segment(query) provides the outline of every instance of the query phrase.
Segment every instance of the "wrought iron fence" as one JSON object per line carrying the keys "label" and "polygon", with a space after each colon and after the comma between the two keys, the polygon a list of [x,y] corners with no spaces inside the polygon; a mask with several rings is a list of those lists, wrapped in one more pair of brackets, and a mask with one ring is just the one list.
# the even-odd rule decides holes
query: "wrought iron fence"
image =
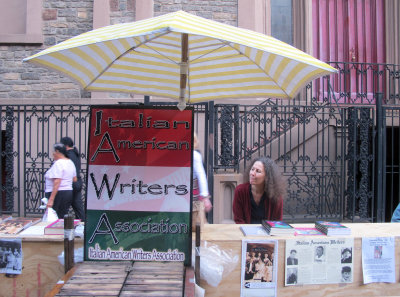
{"label": "wrought iron fence", "polygon": [[53,144],[59,141],[61,137],[68,135],[73,139],[76,146],[80,151],[82,163],[81,176],[86,176],[86,161],[89,106],[85,105],[26,105],[0,106],[1,122],[1,131],[0,142],[4,146],[1,151],[1,162],[5,162],[5,167],[0,163],[2,185],[1,189],[2,211],[22,216],[43,213],[38,208],[44,193],[44,181],[43,176],[46,170],[50,167],[53,160],[51,153]]}
{"label": "wrought iron fence", "polygon": [[400,65],[390,64],[368,63],[346,62],[327,62],[333,67],[337,69],[338,73],[314,81],[313,86],[313,98],[326,98],[331,104],[360,104],[364,105],[372,104],[376,104],[377,98],[377,94],[383,94],[383,104],[400,104]]}
{"label": "wrought iron fence", "polygon": [[[331,62],[340,72],[333,75],[316,80],[310,84],[293,100],[267,99],[262,105],[252,106],[200,104],[195,105],[195,127],[204,145],[203,153],[208,173],[210,189],[212,190],[212,172],[242,172],[252,157],[260,155],[269,156],[278,162],[289,182],[288,199],[285,205],[285,218],[294,221],[311,221],[318,218],[375,221],[388,220],[391,213],[400,201],[399,190],[400,178],[398,153],[400,144],[399,121],[400,106],[392,105],[399,103],[400,76],[399,65]],[[85,178],[89,105],[18,105],[12,106],[0,105],[1,131],[0,169],[2,210],[20,215],[39,214],[37,207],[43,192],[43,175],[53,160],[50,154],[52,144],[65,135],[72,137],[81,153],[82,165],[81,175]],[[377,100],[377,91],[383,94],[382,100]]]}
{"label": "wrought iron fence", "polygon": [[[71,137],[80,154],[82,166],[80,174],[82,178],[86,180],[88,134],[90,105],[18,105],[10,106],[0,105],[0,144],[0,157],[1,203],[0,212],[23,216],[30,215],[40,215],[44,212],[38,209],[44,193],[44,174],[53,162],[52,151],[52,146],[64,136]],[[209,116],[208,103],[194,105],[195,113],[195,128],[200,136],[204,141],[204,159],[205,163],[209,162],[209,152],[208,137],[203,137],[208,134],[208,120],[199,120]],[[84,182],[83,197],[86,197],[86,190]],[[209,184],[213,185],[212,174],[209,179]],[[205,127],[198,127],[199,123],[206,123]]]}
{"label": "wrought iron fence", "polygon": [[221,131],[216,136],[214,145],[216,149],[214,169],[218,171],[228,171],[243,172],[251,158],[262,155],[270,157],[277,162],[288,181],[288,196],[285,201],[285,219],[291,221],[309,221],[319,218],[342,219],[343,211],[345,178],[344,169],[345,145],[344,110],[327,105],[306,105],[288,104],[281,100],[269,100],[262,105],[253,106],[215,105],[215,114],[217,125],[216,131]]}

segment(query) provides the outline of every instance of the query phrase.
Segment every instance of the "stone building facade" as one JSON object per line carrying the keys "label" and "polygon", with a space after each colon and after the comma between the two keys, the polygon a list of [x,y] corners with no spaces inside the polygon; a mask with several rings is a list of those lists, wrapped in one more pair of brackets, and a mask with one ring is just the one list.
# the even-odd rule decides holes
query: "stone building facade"
{"label": "stone building facade", "polygon": [[[33,101],[31,99],[38,99],[42,102],[52,102],[59,99],[84,99],[108,97],[115,97],[131,99],[136,95],[124,94],[98,94],[94,96],[89,92],[84,91],[78,84],[69,78],[55,72],[27,63],[22,63],[22,59],[46,48],[75,36],[96,28],[96,22],[100,23],[97,27],[104,25],[128,22],[132,22],[145,17],[156,16],[175,11],[182,10],[207,18],[232,25],[237,26],[237,13],[238,5],[237,0],[206,1],[202,0],[191,1],[187,0],[70,0],[63,1],[56,0],[35,0],[36,5],[41,5],[40,10],[33,12],[41,14],[34,24],[42,29],[37,33],[43,37],[38,41],[9,41],[3,37],[9,34],[5,27],[0,33],[0,98],[13,100],[20,103]],[[18,8],[7,6],[6,0],[0,3],[0,8],[10,10],[7,14],[13,13],[12,10]],[[29,15],[27,0],[16,0],[25,9]],[[153,6],[149,11],[141,12],[146,8]],[[17,22],[12,17],[9,22]],[[143,96],[138,96],[141,101]],[[138,8],[139,6],[139,15],[137,15]]]}

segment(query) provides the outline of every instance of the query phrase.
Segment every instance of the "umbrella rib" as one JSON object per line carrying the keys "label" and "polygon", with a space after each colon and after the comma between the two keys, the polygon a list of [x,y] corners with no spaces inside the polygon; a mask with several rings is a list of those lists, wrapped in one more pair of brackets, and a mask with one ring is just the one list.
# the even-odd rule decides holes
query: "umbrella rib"
{"label": "umbrella rib", "polygon": [[[227,41],[220,40],[221,42],[226,44],[226,45],[230,47],[234,50],[238,52],[239,54],[244,56],[245,57],[250,61],[258,68],[264,73],[273,81],[279,86],[279,85],[271,76],[267,74],[267,72],[263,69],[249,57],[242,52],[235,48],[231,45],[231,42]],[[284,93],[285,93],[287,97],[290,97],[290,95],[281,88],[280,88],[283,92]]]}
{"label": "umbrella rib", "polygon": [[[121,58],[123,57],[129,52],[142,45],[143,45],[152,40],[160,37],[161,36],[168,34],[170,32],[169,30],[152,38],[148,39],[147,38],[145,42],[141,42],[139,43],[133,47],[131,47],[117,57],[109,64],[96,76],[86,85],[85,89],[87,89],[102,75],[117,61]],[[165,56],[154,49],[147,45],[149,48],[163,56],[168,59],[172,62],[176,64],[176,62],[170,59],[166,56]],[[137,38],[136,37],[132,37],[136,40],[137,42]]]}
{"label": "umbrella rib", "polygon": [[[193,62],[205,56],[218,50],[224,47],[226,45],[223,45],[219,46],[219,47],[212,50],[199,56],[191,61],[192,62]],[[200,48],[202,47],[197,47],[197,49]],[[217,57],[214,58],[217,59],[219,58]],[[214,60],[215,59],[210,59],[210,60]]]}

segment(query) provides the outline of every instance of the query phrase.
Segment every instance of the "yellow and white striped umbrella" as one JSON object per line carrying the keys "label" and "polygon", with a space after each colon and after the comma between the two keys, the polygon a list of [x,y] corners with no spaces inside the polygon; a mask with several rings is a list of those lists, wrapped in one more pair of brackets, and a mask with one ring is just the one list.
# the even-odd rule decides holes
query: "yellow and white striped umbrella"
{"label": "yellow and white striped umbrella", "polygon": [[264,97],[293,98],[304,85],[315,78],[336,72],[331,66],[291,46],[272,37],[252,31],[235,27],[203,18],[181,11],[171,13],[135,22],[118,24],[104,27],[74,37],[40,52],[23,60],[57,70],[75,79],[88,91],[127,92],[171,98],[189,103],[225,98]]}

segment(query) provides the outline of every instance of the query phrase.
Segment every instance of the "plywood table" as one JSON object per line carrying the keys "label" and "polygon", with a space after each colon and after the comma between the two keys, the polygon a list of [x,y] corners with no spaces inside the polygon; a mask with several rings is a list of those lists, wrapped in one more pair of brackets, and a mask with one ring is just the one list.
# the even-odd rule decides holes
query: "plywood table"
{"label": "plywood table", "polygon": [[[45,296],[64,275],[64,266],[59,262],[58,257],[64,250],[64,235],[50,235],[46,236],[42,235],[25,235],[17,234],[15,235],[0,235],[0,239],[22,239],[23,262],[22,263],[22,273],[13,278],[6,277],[5,274],[0,274],[0,297],[17,297],[21,296],[28,297],[40,297]],[[75,249],[83,246],[83,240],[80,238],[75,238]]]}
{"label": "plywood table", "polygon": [[[352,234],[350,237],[354,237],[353,267],[354,267],[353,283],[345,284],[310,285],[284,286],[285,260],[285,240],[297,238],[294,236],[279,236],[267,237],[266,239],[279,239],[277,296],[308,296],[312,297],[323,296],[400,296],[399,274],[400,262],[400,223],[355,223],[351,224],[344,224],[352,229]],[[202,227],[201,240],[206,241],[210,244],[216,244],[222,249],[230,249],[239,256],[239,262],[232,272],[223,278],[218,287],[211,286],[204,280],[200,280],[200,286],[206,290],[206,296],[240,296],[241,239],[261,239],[260,235],[256,237],[247,236],[245,238],[239,228],[240,225],[230,224],[209,224]],[[361,254],[362,237],[385,237],[388,236],[395,236],[395,259],[396,283],[374,283],[363,285]],[[313,224],[292,224],[296,227],[313,227]]]}

